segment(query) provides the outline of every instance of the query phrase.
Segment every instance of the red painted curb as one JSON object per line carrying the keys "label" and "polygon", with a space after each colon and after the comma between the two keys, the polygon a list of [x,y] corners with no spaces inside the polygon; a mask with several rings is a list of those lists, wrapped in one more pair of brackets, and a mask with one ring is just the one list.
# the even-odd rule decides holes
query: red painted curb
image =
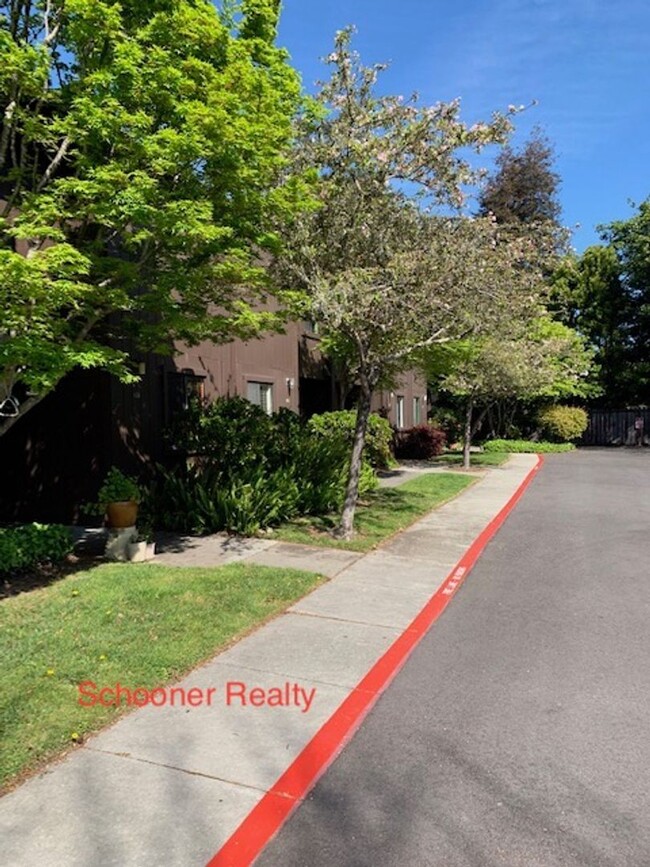
{"label": "red painted curb", "polygon": [[207,867],[249,867],[306,796],[358,729],[366,716],[427,632],[445,609],[467,576],[488,543],[498,531],[521,497],[543,463],[543,456],[538,454],[538,461],[506,504],[473,542],[440,587],[406,629],[394,642],[323,725],[288,768],[242,822],[223,846],[209,862]]}

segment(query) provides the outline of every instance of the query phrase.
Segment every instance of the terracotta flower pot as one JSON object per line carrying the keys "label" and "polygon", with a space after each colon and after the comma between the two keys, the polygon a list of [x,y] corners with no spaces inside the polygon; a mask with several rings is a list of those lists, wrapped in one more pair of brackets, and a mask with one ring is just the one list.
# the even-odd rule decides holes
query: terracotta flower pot
{"label": "terracotta flower pot", "polygon": [[109,524],[112,528],[119,529],[134,526],[136,523],[138,511],[138,504],[134,501],[123,501],[119,502],[108,503],[106,507],[106,513]]}

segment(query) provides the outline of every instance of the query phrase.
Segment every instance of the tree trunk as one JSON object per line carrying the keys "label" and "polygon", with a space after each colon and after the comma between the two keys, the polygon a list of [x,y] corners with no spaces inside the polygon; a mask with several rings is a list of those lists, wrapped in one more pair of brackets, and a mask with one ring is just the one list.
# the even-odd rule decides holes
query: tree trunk
{"label": "tree trunk", "polygon": [[350,539],[354,531],[354,518],[358,497],[360,472],[362,464],[362,459],[371,405],[372,387],[366,378],[361,383],[360,395],[358,404],[353,445],[350,460],[345,499],[339,526],[335,532],[336,538]]}
{"label": "tree trunk", "polygon": [[507,422],[506,428],[504,434],[506,440],[511,434],[511,430],[514,424],[515,417],[518,406],[517,401],[513,401],[510,407]]}
{"label": "tree trunk", "polygon": [[488,425],[490,432],[490,438],[496,438],[496,421],[494,408],[491,406],[488,410]]}
{"label": "tree trunk", "polygon": [[473,429],[472,422],[472,418],[474,406],[474,401],[471,396],[468,400],[466,411],[465,428],[463,447],[463,469],[470,469],[470,451]]}

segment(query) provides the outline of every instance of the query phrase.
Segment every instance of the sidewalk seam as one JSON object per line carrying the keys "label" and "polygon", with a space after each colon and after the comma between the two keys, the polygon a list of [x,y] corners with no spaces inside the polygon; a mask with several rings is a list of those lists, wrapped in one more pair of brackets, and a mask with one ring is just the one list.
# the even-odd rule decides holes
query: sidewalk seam
{"label": "sidewalk seam", "polygon": [[240,788],[251,790],[262,793],[264,793],[268,790],[261,787],[239,782],[222,777],[171,765],[147,759],[127,753],[101,749],[95,747],[85,746],[83,749],[90,752],[99,753],[123,759],[129,761],[137,762],[174,771],[191,776],[195,776],[228,784]]}
{"label": "sidewalk seam", "polygon": [[378,627],[395,631],[400,628],[395,625],[365,621],[353,620],[346,618],[320,614],[311,612],[290,609],[285,613],[292,615],[303,617],[307,617],[339,623],[349,623],[354,625]]}

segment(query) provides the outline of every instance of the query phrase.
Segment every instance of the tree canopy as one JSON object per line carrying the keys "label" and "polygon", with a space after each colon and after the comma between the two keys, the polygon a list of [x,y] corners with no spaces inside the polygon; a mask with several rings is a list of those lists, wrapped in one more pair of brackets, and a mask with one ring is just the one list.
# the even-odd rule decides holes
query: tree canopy
{"label": "tree canopy", "polygon": [[499,223],[511,223],[516,222],[528,225],[543,223],[559,224],[561,209],[558,197],[560,178],[553,168],[555,158],[552,146],[541,130],[536,129],[523,147],[518,152],[508,145],[496,157],[496,171],[490,176],[481,193],[479,203],[479,211],[481,215],[493,214]]}
{"label": "tree canopy", "polygon": [[538,315],[518,319],[511,316],[501,322],[493,332],[472,340],[461,341],[437,348],[428,357],[429,376],[438,387],[462,400],[465,408],[464,465],[469,468],[472,438],[492,406],[499,401],[532,401],[542,399],[558,400],[569,397],[586,397],[593,392],[589,377],[594,355],[576,331],[550,317],[546,311],[540,310]]}
{"label": "tree canopy", "polygon": [[244,0],[217,8],[208,0],[125,0],[121,3],[80,0],[14,0],[0,4],[0,112],[0,274],[5,312],[0,329],[0,402],[10,397],[22,414],[76,365],[104,367],[129,380],[128,346],[171,352],[171,340],[194,341],[255,335],[274,321],[255,304],[265,287],[265,271],[259,267],[260,250],[276,248],[269,224],[294,208],[302,192],[284,173],[292,123],[300,98],[300,83],[283,50],[275,46],[279,4],[276,0]]}
{"label": "tree canopy", "polygon": [[598,370],[596,379],[601,389],[598,404],[614,408],[631,407],[650,404],[650,200],[641,204],[631,218],[599,227],[604,243],[587,248],[582,255],[572,254],[563,260],[552,276],[552,303],[562,321],[576,328],[595,350]]}
{"label": "tree canopy", "polygon": [[[346,358],[360,386],[357,428],[340,534],[351,534],[360,463],[372,395],[379,382],[408,368],[424,347],[487,330],[500,311],[535,305],[539,280],[539,249],[513,227],[499,227],[493,217],[471,218],[460,215],[464,187],[476,183],[481,174],[466,160],[466,151],[506,141],[512,125],[507,115],[495,113],[489,121],[468,126],[460,119],[459,102],[421,105],[417,97],[380,96],[375,86],[383,65],[365,67],[350,45],[351,31],[338,33],[334,50],[327,60],[333,72],[300,122],[297,135],[296,169],[313,174],[316,205],[289,223],[284,254],[277,263],[278,280],[296,289],[304,312],[320,322],[324,348]],[[441,216],[438,205],[455,208],[454,216]]]}

